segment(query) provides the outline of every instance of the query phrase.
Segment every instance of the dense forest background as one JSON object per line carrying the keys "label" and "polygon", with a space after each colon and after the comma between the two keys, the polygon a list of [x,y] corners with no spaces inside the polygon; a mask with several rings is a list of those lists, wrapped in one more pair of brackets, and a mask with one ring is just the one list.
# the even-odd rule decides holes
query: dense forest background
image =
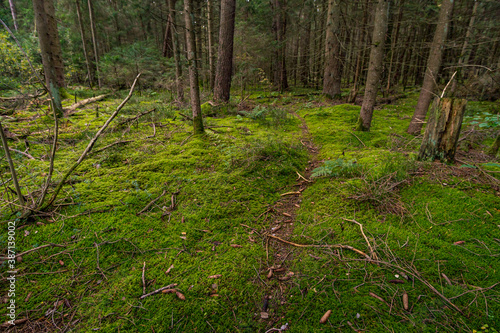
{"label": "dense forest background", "polygon": [[[257,86],[268,85],[277,89],[285,89],[290,86],[322,88],[328,93],[332,89],[325,86],[325,70],[334,65],[335,81],[339,81],[342,89],[350,89],[350,95],[344,90],[343,95],[352,101],[366,82],[375,21],[377,1],[253,1],[236,1],[236,15],[234,27],[234,50],[233,87],[242,91]],[[186,33],[182,1],[68,1],[55,1],[57,25],[64,63],[65,83],[118,88],[129,87],[138,72],[142,72],[141,88],[164,88],[175,91],[175,71],[173,41],[178,43],[180,67],[186,66]],[[455,95],[491,99],[498,98],[498,91],[493,88],[499,79],[491,75],[500,63],[500,26],[498,22],[500,7],[497,1],[471,1],[456,1],[450,14],[440,73],[434,73],[434,80],[440,84],[446,83],[457,71]],[[380,72],[380,88],[385,97],[408,87],[422,85],[433,39],[439,17],[440,1],[408,1],[386,1],[385,32],[383,42],[383,60]],[[221,29],[221,1],[193,1],[192,5],[196,50],[196,65],[199,73],[202,90],[208,92],[213,88],[218,57],[219,33],[229,34]],[[32,1],[5,1],[1,2],[0,15],[21,41],[36,64],[40,63]],[[12,44],[7,32],[2,30],[2,90],[12,84],[10,76],[27,81],[31,76],[25,72],[25,60]],[[222,1],[226,5],[233,1]]]}

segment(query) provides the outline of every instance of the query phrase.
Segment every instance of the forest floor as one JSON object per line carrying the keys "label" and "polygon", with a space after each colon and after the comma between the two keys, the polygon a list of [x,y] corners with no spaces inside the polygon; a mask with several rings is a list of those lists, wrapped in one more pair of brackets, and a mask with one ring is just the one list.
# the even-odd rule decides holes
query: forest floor
{"label": "forest floor", "polygon": [[[152,91],[136,92],[81,165],[75,170],[55,203],[56,210],[26,222],[16,218],[16,198],[8,188],[10,175],[3,154],[0,166],[2,188],[0,245],[7,247],[7,223],[16,222],[16,301],[18,326],[1,326],[8,332],[312,332],[405,332],[495,332],[500,329],[500,160],[485,153],[499,128],[498,102],[472,102],[468,104],[455,164],[417,161],[415,157],[422,139],[405,133],[418,96],[416,91],[407,92],[400,100],[376,108],[371,132],[354,132],[360,106],[347,104],[334,105],[311,90],[297,90],[281,95],[260,90],[223,106],[204,105],[206,136],[192,136],[188,110],[171,101],[168,95]],[[35,200],[47,174],[53,131],[44,98],[17,106],[14,114],[3,118],[3,126],[8,128],[9,142],[21,185],[28,201]],[[53,187],[86,147],[89,141],[125,96],[120,92],[78,109],[61,120]],[[7,314],[9,284],[6,261],[2,263],[0,315]],[[80,99],[98,94],[81,88],[67,90]],[[66,100],[66,108],[76,100]]]}

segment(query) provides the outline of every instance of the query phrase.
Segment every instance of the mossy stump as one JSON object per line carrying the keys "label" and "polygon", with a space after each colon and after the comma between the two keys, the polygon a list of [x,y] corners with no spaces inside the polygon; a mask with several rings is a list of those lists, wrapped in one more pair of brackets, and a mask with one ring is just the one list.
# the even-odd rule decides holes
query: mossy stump
{"label": "mossy stump", "polygon": [[431,109],[423,140],[419,153],[418,160],[429,160],[433,161],[437,159],[450,163],[454,161],[455,154],[461,127],[467,102],[465,99],[441,98],[436,98],[433,103]]}

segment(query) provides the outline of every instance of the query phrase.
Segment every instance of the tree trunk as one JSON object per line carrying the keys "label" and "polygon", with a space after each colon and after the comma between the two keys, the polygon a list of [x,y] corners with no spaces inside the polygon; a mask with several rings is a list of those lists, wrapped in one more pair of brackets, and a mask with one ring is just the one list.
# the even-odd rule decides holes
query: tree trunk
{"label": "tree trunk", "polygon": [[422,144],[420,148],[418,160],[433,160],[437,159],[451,163],[454,159],[459,136],[467,101],[464,99],[436,98],[432,106]]}
{"label": "tree trunk", "polygon": [[332,99],[336,99],[340,97],[341,93],[341,74],[340,51],[340,21],[341,17],[340,8],[340,0],[329,0],[328,5],[328,10],[326,32],[326,36],[325,65],[323,87],[323,94]]}
{"label": "tree trunk", "polygon": [[90,21],[92,40],[94,52],[94,56],[96,69],[96,75],[98,83],[98,87],[101,88],[101,80],[99,68],[99,63],[98,48],[95,30],[95,24],[93,18],[93,13],[91,0],[88,0],[89,17]]}
{"label": "tree trunk", "polygon": [[236,0],[222,0],[221,5],[220,25],[219,38],[218,57],[214,87],[214,100],[221,102],[228,102],[230,97],[233,57],[233,47],[234,33]]}
{"label": "tree trunk", "polygon": [[385,91],[387,97],[390,93],[391,85],[393,81],[392,80],[394,70],[393,69],[394,60],[396,52],[397,45],[401,23],[402,16],[403,14],[404,0],[401,0],[398,5],[399,5],[398,13],[395,19],[393,26],[391,40],[391,53],[388,68],[387,83]]}
{"label": "tree trunk", "polygon": [[173,1],[168,1],[169,9],[169,16],[168,20],[173,23],[170,30],[171,35],[173,52],[174,56],[175,66],[176,87],[177,93],[177,98],[181,103],[184,99],[184,91],[182,75],[182,67],[180,61],[180,49],[179,44],[178,31],[176,28],[176,24],[175,7],[174,5],[176,0],[171,0]]}
{"label": "tree trunk", "polygon": [[92,75],[91,71],[90,62],[87,50],[85,34],[84,32],[80,4],[79,0],[76,0],[76,7],[79,26],[79,29],[82,41],[82,46],[86,64],[88,76],[88,80],[90,88],[92,89],[93,76]]}
{"label": "tree trunk", "polygon": [[373,109],[375,104],[377,93],[379,86],[380,75],[382,68],[382,64],[384,56],[384,44],[387,27],[388,5],[388,0],[379,0],[377,6],[375,14],[373,35],[372,37],[369,67],[368,71],[364,97],[359,119],[357,129],[363,131],[369,131],[371,124],[373,113]]}
{"label": "tree trunk", "polygon": [[461,53],[459,58],[457,70],[457,74],[451,85],[450,93],[452,96],[455,94],[458,82],[458,81],[462,79],[462,74],[463,72],[462,67],[463,63],[468,64],[470,53],[468,48],[468,44],[471,37],[472,32],[474,25],[476,15],[479,2],[475,0],[474,5],[468,27],[466,33]]}
{"label": "tree trunk", "polygon": [[214,42],[213,33],[214,35],[213,16],[214,17],[212,0],[207,0],[207,24],[208,46],[208,51],[209,73],[209,85],[212,92],[214,88],[215,76],[215,70],[214,47]]}
{"label": "tree trunk", "polygon": [[193,130],[194,134],[203,134],[204,130],[201,110],[200,99],[198,75],[196,60],[196,43],[192,18],[193,13],[192,11],[191,0],[184,0],[184,12],[186,28],[186,39],[187,57],[189,69],[190,93],[192,111],[193,121]]}
{"label": "tree trunk", "polygon": [[[163,57],[170,58],[173,56],[172,34],[171,31],[173,27],[174,21],[173,23],[170,19],[170,14],[166,26],[163,41],[162,53]],[[167,7],[170,8],[170,2],[173,2],[173,6],[175,9],[175,4],[176,0],[166,0]]]}
{"label": "tree trunk", "polygon": [[16,32],[18,31],[17,16],[15,6],[13,0],[9,0],[9,3],[12,17],[14,26]]}
{"label": "tree trunk", "polygon": [[286,38],[285,40],[286,32],[286,0],[273,0],[273,9],[274,13],[273,28],[274,36],[276,43],[275,49],[274,64],[273,68],[274,72],[274,84],[276,89],[282,92],[288,88],[286,65]]}
{"label": "tree trunk", "polygon": [[303,29],[302,33],[300,37],[300,43],[299,47],[300,59],[299,74],[300,80],[305,87],[309,87],[309,74],[310,44],[311,24],[311,20],[310,3],[306,1],[305,7],[302,14],[301,20]]}
{"label": "tree trunk", "polygon": [[436,88],[436,84],[441,62],[450,20],[453,7],[453,0],[443,0],[441,5],[439,17],[433,41],[431,47],[425,73],[424,80],[419,98],[411,122],[407,131],[410,134],[416,135],[420,134],[432,97]]}
{"label": "tree trunk", "polygon": [[50,89],[53,99],[53,106],[58,117],[63,117],[63,111],[61,101],[61,89],[65,88],[64,73],[64,69],[61,48],[57,28],[57,24],[55,16],[55,9],[52,0],[33,0],[33,3],[39,42],[41,51],[42,60],[47,88]]}

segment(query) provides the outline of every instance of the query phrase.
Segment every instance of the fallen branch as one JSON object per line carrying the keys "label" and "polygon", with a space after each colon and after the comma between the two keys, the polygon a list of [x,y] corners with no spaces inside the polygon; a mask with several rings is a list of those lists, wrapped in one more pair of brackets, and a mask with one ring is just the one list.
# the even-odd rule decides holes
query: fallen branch
{"label": "fallen branch", "polygon": [[145,273],[146,262],[143,263],[142,275],[143,291],[143,295],[144,295],[146,290]]}
{"label": "fallen branch", "polygon": [[289,192],[281,194],[280,196],[292,195],[297,194],[297,195],[302,193],[300,192],[295,192],[291,191],[293,192]]}
{"label": "fallen branch", "polygon": [[167,192],[168,191],[164,190],[163,193],[156,198],[154,199],[145,206],[140,212],[136,213],[137,217],[138,216],[142,214],[146,211],[159,199],[164,196]]}
{"label": "fallen branch", "polygon": [[26,251],[18,254],[15,256],[18,257],[23,256],[27,254],[44,248],[49,247],[66,247],[66,245],[55,244],[53,243],[49,243]]}
{"label": "fallen branch", "polygon": [[139,297],[139,299],[143,299],[149,296],[151,296],[161,292],[164,290],[169,289],[178,285],[175,283],[174,283],[158,289],[154,291],[147,294],[145,294]]}
{"label": "fallen branch", "polygon": [[132,95],[136,84],[141,74],[140,72],[135,79],[130,90],[128,95],[117,108],[114,113],[110,116],[106,122],[99,130],[91,140],[84,151],[76,162],[65,174],[61,180],[56,188],[54,193],[52,197],[40,210],[44,210],[52,204],[56,198],[63,186],[66,180],[72,173],[81,163],[85,158],[91,150],[98,139],[101,135],[106,129],[116,116],[118,113],[128,101]]}
{"label": "fallen branch", "polygon": [[94,102],[99,101],[110,95],[108,94],[103,94],[105,95],[101,95],[94,97],[82,100],[81,101],[70,106],[66,111],[68,116],[72,114],[77,109],[86,105]]}
{"label": "fallen branch", "polygon": [[296,172],[299,177],[300,178],[307,182],[312,183],[312,181],[305,178],[298,172],[296,170]]}
{"label": "fallen branch", "polygon": [[343,220],[355,223],[356,224],[360,227],[360,230],[369,248],[371,257],[375,259],[379,259],[371,246],[371,245],[363,230],[363,225],[357,221],[344,218],[342,218]]}
{"label": "fallen branch", "polygon": [[363,256],[367,259],[371,260],[370,256],[369,256],[365,253],[351,246],[339,244],[329,245],[313,245],[299,244],[288,241],[272,235],[267,235],[267,237],[275,239],[284,243],[298,247],[307,248],[338,248],[347,249],[355,252]]}
{"label": "fallen branch", "polygon": [[155,111],[157,109],[155,108],[141,113],[136,116],[128,118],[124,120],[119,123],[118,123],[117,127],[123,126],[124,125],[133,122],[137,120],[141,117]]}
{"label": "fallen branch", "polygon": [[[31,155],[25,152],[9,147],[8,147],[10,151],[12,151],[23,155],[29,158],[30,159],[36,160],[35,159],[32,155]],[[3,148],[1,145],[0,147]]]}
{"label": "fallen branch", "polygon": [[351,132],[347,132],[352,135],[365,147],[366,147],[366,146],[360,138],[353,133]]}

